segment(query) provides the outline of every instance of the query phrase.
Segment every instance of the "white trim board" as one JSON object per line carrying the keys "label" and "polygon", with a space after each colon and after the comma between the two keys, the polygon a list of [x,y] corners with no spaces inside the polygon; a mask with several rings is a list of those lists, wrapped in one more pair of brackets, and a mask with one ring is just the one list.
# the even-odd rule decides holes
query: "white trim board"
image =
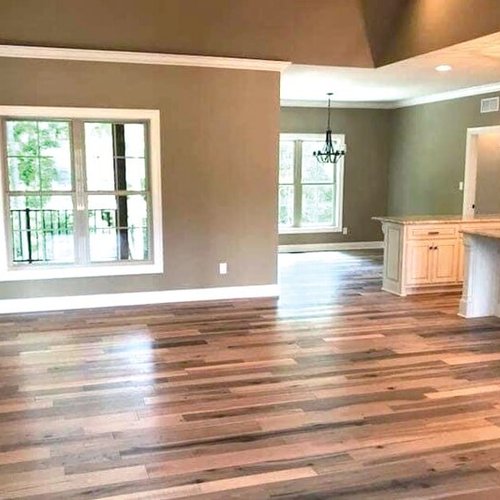
{"label": "white trim board", "polygon": [[292,63],[283,61],[222,57],[157,53],[108,50],[81,49],[34,46],[0,45],[0,57],[59,60],[135,64],[202,67],[211,68],[268,71],[281,72]]}
{"label": "white trim board", "polygon": [[[292,62],[286,61],[207,56],[107,50],[65,48],[0,44],[0,57],[54,60],[62,60],[96,62],[180,66],[203,67],[212,68],[283,72]],[[333,108],[392,109],[448,100],[500,91],[500,82],[493,83],[448,91],[395,101],[348,101],[331,103]],[[327,102],[314,100],[295,100],[283,99],[280,104],[284,107],[327,107]]]}
{"label": "white trim board", "polygon": [[[338,101],[331,104],[332,108],[382,109],[395,109],[445,101],[486,94],[500,92],[500,82],[495,83],[465,88],[411,98],[394,101]],[[280,101],[282,107],[296,107],[327,108],[327,102],[314,100],[288,100],[284,99]]]}
{"label": "white trim board", "polygon": [[408,107],[412,106],[451,100],[490,93],[500,91],[500,82],[460,89],[424,96],[397,101],[394,104],[394,108]]}
{"label": "white trim board", "polygon": [[279,297],[279,286],[275,284],[265,285],[241,286],[227,287],[141,292],[117,293],[90,295],[9,299],[0,300],[0,314],[7,314],[31,312],[56,311],[82,309],[141,305],[171,303],[250,298],[269,297]]}
{"label": "white trim board", "polygon": [[352,250],[375,249],[382,249],[384,245],[384,241],[372,241],[368,242],[348,242],[332,243],[310,244],[299,244],[279,245],[278,249],[280,253],[317,252],[324,251],[343,251]]}
{"label": "white trim board", "polygon": [[[359,109],[392,109],[395,107],[393,101],[382,102],[380,101],[336,101],[331,103],[331,108],[342,108],[346,109],[350,108]],[[327,101],[321,100],[304,100],[282,99],[280,103],[282,107],[295,107],[318,108],[327,108],[328,106]]]}

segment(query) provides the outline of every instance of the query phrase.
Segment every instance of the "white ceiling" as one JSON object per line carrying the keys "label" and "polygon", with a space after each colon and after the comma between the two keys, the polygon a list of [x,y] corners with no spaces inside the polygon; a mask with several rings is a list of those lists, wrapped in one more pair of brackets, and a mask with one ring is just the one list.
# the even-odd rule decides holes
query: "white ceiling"
{"label": "white ceiling", "polygon": [[[333,98],[338,106],[343,103],[354,105],[369,104],[384,107],[416,103],[424,97],[436,97],[440,94],[486,85],[485,89],[472,89],[469,94],[500,89],[500,32],[495,34],[473,40],[376,69],[295,65],[289,66],[282,75],[281,90],[281,98],[284,105],[324,105],[327,92],[334,92]],[[453,68],[451,72],[436,72],[435,67],[441,64],[450,64]]]}

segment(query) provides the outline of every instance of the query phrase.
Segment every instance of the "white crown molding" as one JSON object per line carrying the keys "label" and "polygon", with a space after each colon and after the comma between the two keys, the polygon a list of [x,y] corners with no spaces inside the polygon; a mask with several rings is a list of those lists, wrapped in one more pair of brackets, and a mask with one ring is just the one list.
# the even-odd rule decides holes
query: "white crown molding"
{"label": "white crown molding", "polygon": [[[394,108],[394,103],[389,101],[388,102],[362,101],[338,101],[330,103],[332,108],[373,109],[390,109]],[[327,108],[328,105],[326,101],[322,100],[297,100],[281,99],[281,107],[296,107],[319,108]]]}
{"label": "white crown molding", "polygon": [[187,55],[139,52],[104,50],[59,48],[52,47],[32,46],[0,45],[0,57],[79,61],[136,64],[201,67],[227,69],[266,71],[281,72],[292,63],[281,61],[209,56]]}
{"label": "white crown molding", "polygon": [[333,243],[311,244],[299,244],[279,245],[279,253],[287,253],[310,252],[327,251],[354,250],[377,249],[382,249],[384,245],[384,241],[370,241],[368,242],[347,242]]}
{"label": "white crown molding", "polygon": [[[389,101],[385,102],[375,101],[338,101],[331,104],[332,108],[376,109],[396,109],[463,98],[491,93],[500,91],[500,82],[465,88],[396,101]],[[281,107],[297,107],[320,108],[326,108],[328,104],[324,101],[308,100],[284,100],[281,100]]]}
{"label": "white crown molding", "polygon": [[276,283],[269,285],[241,286],[196,289],[141,292],[88,295],[10,299],[0,300],[0,314],[80,309],[110,307],[169,303],[237,299],[246,298],[275,297],[279,296],[279,287]]}
{"label": "white crown molding", "polygon": [[482,85],[449,91],[420,97],[397,101],[393,103],[393,108],[399,108],[425,104],[451,100],[490,93],[500,91],[500,82]]}
{"label": "white crown molding", "polygon": [[[57,60],[134,64],[201,67],[212,68],[263,71],[282,72],[292,63],[285,61],[266,60],[223,57],[124,51],[60,48],[53,47],[10,45],[0,45],[0,57]],[[465,88],[396,101],[339,101],[332,103],[332,108],[375,109],[394,109],[456,99],[500,91],[500,82]],[[280,101],[282,107],[298,107],[325,108],[328,104],[323,100],[296,100],[284,99]]]}

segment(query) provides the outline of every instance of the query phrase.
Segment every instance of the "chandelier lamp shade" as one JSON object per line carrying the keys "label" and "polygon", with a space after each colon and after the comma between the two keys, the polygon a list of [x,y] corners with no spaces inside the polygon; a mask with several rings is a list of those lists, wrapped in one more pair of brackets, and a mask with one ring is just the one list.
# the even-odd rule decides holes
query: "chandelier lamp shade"
{"label": "chandelier lamp shade", "polygon": [[317,161],[321,163],[329,163],[336,164],[339,160],[339,159],[345,155],[345,150],[341,149],[336,149],[333,142],[332,138],[331,121],[331,96],[334,94],[330,92],[327,94],[328,98],[328,114],[326,136],[325,140],[325,144],[322,150],[315,151],[313,154]]}

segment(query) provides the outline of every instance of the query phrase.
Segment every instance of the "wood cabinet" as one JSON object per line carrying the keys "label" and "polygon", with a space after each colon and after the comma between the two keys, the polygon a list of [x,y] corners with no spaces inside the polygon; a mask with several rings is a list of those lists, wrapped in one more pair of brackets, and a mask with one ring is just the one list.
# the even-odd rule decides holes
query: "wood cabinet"
{"label": "wood cabinet", "polygon": [[407,246],[406,283],[413,286],[421,285],[447,283],[453,283],[457,281],[458,255],[459,254],[458,243],[456,239],[447,239],[434,241],[430,240],[414,241],[410,241]]}
{"label": "wood cabinet", "polygon": [[432,249],[427,241],[412,241],[407,246],[407,265],[405,266],[406,272],[406,282],[410,285],[428,284],[431,280],[431,271]]}
{"label": "wood cabinet", "polygon": [[460,286],[463,280],[464,255],[462,229],[471,227],[484,228],[500,228],[500,216],[490,216],[464,220],[458,217],[446,217],[441,220],[437,219],[427,220],[420,218],[376,218],[382,222],[384,237],[384,258],[383,289],[392,293],[403,296],[416,293],[440,291],[447,287]]}
{"label": "wood cabinet", "polygon": [[449,239],[434,242],[432,247],[432,262],[431,283],[454,283],[459,281],[457,272],[458,270],[458,264],[459,242],[457,239]]}

